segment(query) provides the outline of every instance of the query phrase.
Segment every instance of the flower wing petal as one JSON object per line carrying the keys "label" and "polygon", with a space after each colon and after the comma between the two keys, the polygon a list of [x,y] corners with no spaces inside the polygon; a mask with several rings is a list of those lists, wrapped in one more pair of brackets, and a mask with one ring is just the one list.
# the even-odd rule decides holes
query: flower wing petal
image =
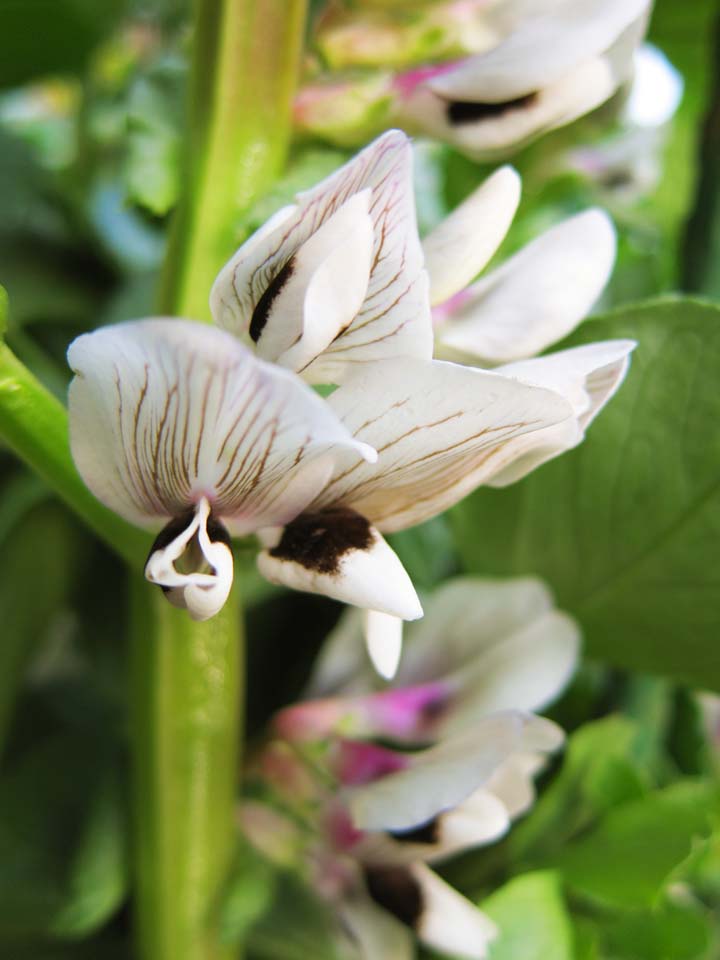
{"label": "flower wing petal", "polygon": [[333,393],[327,401],[355,437],[375,447],[380,455],[378,465],[371,470],[355,466],[339,470],[318,499],[319,505],[340,504],[358,511],[385,533],[416,524],[445,510],[506,465],[512,439],[571,418],[571,406],[557,393],[525,386],[498,374],[437,361],[426,363],[407,359],[377,364]]}
{"label": "flower wing petal", "polygon": [[461,291],[474,279],[490,259],[509,229],[520,199],[521,183],[518,174],[512,167],[506,166],[494,172],[461,204],[446,217],[423,241],[426,266],[430,279],[430,296],[432,305],[439,304]]}
{"label": "flower wing petal", "polygon": [[606,214],[599,210],[589,210],[565,221],[544,233],[467,291],[462,304],[446,318],[446,324],[437,332],[440,343],[487,365],[495,365],[534,356],[572,331],[592,307],[610,277],[615,255],[615,236],[612,224]]}
{"label": "flower wing petal", "polygon": [[347,800],[355,826],[362,830],[408,830],[427,822],[440,813],[456,806],[485,784],[506,759],[516,751],[540,750],[547,751],[556,749],[562,743],[562,734],[558,727],[545,719],[515,711],[509,711],[484,718],[472,728],[435,746],[411,755],[412,761],[409,766],[367,784],[349,789]]}
{"label": "flower wing petal", "polygon": [[263,550],[258,556],[257,562],[260,573],[271,582],[307,592],[321,594],[343,602],[404,619],[415,619],[422,616],[422,609],[413,585],[400,560],[383,538],[365,519],[349,511],[329,511],[302,514],[284,529],[276,546]]}
{"label": "flower wing petal", "polygon": [[290,520],[315,496],[338,460],[375,455],[373,451],[356,443],[320,398],[292,374],[258,360],[230,334],[204,325],[181,320],[159,318],[120,324],[81,336],[71,344],[67,357],[75,375],[69,393],[71,448],[79,472],[97,498],[132,522],[157,527],[162,519],[179,515],[204,496],[237,534]]}

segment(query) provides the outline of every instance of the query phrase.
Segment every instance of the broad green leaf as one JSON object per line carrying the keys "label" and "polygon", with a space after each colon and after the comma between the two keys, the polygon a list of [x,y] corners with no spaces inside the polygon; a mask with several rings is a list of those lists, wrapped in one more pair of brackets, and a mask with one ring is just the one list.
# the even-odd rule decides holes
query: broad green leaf
{"label": "broad green leaf", "polygon": [[642,797],[646,794],[645,774],[635,756],[641,742],[641,731],[627,718],[611,716],[584,726],[570,737],[560,772],[552,783],[541,795],[531,814],[514,828],[508,841],[511,857],[521,862],[544,863],[571,838],[587,828],[615,805]]}
{"label": "broad green leaf", "polygon": [[688,779],[610,810],[597,826],[564,848],[554,860],[566,883],[575,890],[603,903],[623,908],[652,906],[675,873],[692,852],[694,845],[711,835],[713,816],[717,816],[720,802],[720,787],[712,782]]}
{"label": "broad green leaf", "polygon": [[614,312],[605,318],[587,322],[560,347],[626,336],[640,341],[626,383],[591,428],[583,444],[506,490],[481,490],[451,512],[456,539],[469,571],[510,575],[537,574],[547,579],[558,595],[558,603],[582,621],[588,655],[628,668],[664,674],[720,690],[720,660],[716,654],[720,619],[720,569],[716,563],[720,529],[720,397],[715,386],[720,379],[720,310],[710,305],[684,299],[667,299]]}
{"label": "broad green leaf", "polygon": [[37,743],[0,777],[0,942],[36,937],[83,937],[99,927],[115,911],[124,898],[127,885],[125,847],[125,827],[121,785],[106,741],[87,734],[83,736],[61,733]]}
{"label": "broad green leaf", "polygon": [[601,927],[603,940],[611,957],[621,960],[711,960],[708,951],[712,941],[712,927],[708,916],[701,908],[668,904],[652,912],[634,912],[606,922]]}
{"label": "broad green leaf", "polygon": [[500,931],[498,939],[492,943],[489,956],[491,960],[574,960],[571,926],[562,893],[560,876],[552,871],[541,871],[522,875],[513,879],[481,903],[481,907],[497,925]]}

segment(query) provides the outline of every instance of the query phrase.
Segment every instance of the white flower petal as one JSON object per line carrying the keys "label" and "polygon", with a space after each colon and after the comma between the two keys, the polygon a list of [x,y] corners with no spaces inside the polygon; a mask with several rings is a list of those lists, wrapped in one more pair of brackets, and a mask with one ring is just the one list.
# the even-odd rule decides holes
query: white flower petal
{"label": "white flower petal", "polygon": [[326,404],[291,373],[258,360],[231,335],[206,325],[174,319],[150,319],[105,328],[75,339],[67,354],[75,375],[69,395],[72,456],[84,480],[97,498],[131,522],[157,528],[163,519],[180,516],[203,497],[236,534],[290,521],[319,491],[335,464],[375,457],[374,451],[354,441]]}
{"label": "white flower petal", "polygon": [[414,588],[398,557],[381,536],[363,517],[347,510],[330,510],[323,512],[304,513],[284,529],[277,544],[259,554],[257,562],[261,574],[270,581],[303,591],[325,595],[337,600],[404,619],[415,619],[422,616],[422,610]]}
{"label": "white flower petal", "polygon": [[[425,618],[407,629],[404,653],[397,680],[402,685],[420,684],[455,673],[504,644],[506,639],[527,626],[553,609],[553,598],[549,589],[541,580],[534,578],[490,579],[467,576],[447,581],[431,595],[425,606]],[[514,704],[518,709],[527,709],[525,704]]]}
{"label": "white flower petal", "polygon": [[408,830],[428,822],[438,814],[458,805],[484,784],[505,760],[516,750],[554,750],[562,741],[562,734],[555,725],[544,719],[514,711],[488,716],[463,734],[412,755],[409,767],[365,785],[347,790],[347,801],[355,826],[362,830]]}
{"label": "white flower petal", "polygon": [[496,171],[488,178],[423,240],[426,268],[430,278],[430,296],[432,305],[441,303],[465,288],[477,275],[491,258],[507,232],[519,203],[521,187],[520,177],[513,168],[506,166]]}
{"label": "white flower petal", "polygon": [[413,929],[423,943],[448,955],[469,960],[483,960],[487,955],[488,944],[497,934],[495,926],[487,916],[423,864],[417,863],[406,867],[375,868],[366,870],[366,880],[368,891],[374,900]]}
{"label": "white flower petal", "polygon": [[516,438],[513,460],[489,481],[490,486],[501,487],[516,481],[541,464],[581,443],[588,426],[621,385],[629,367],[629,355],[636,345],[633,340],[617,340],[585,345],[541,357],[506,365],[497,370],[503,374],[555,390],[573,406],[574,421],[537,433],[529,443],[523,438]]}
{"label": "white flower petal", "polygon": [[494,365],[534,356],[572,331],[594,304],[610,276],[615,256],[615,234],[611,221],[604,212],[595,209],[576,215],[544,233],[467,291],[459,308],[448,315],[444,325],[437,333],[439,343],[487,365]]}
{"label": "white flower petal", "polygon": [[576,622],[567,614],[554,610],[546,612],[515,632],[505,636],[498,642],[479,650],[475,658],[458,669],[449,679],[455,680],[460,691],[441,726],[444,736],[465,730],[481,718],[499,710],[516,709],[531,711],[540,709],[555,699],[569,681],[576,667],[579,653],[580,631]]}
{"label": "white flower petal", "polygon": [[380,461],[372,470],[354,467],[340,470],[315,503],[320,506],[340,504],[358,511],[384,532],[402,529],[442,512],[505,466],[514,439],[571,418],[570,405],[556,393],[526,386],[498,374],[436,361],[425,363],[408,359],[376,364],[333,393],[327,401],[354,436],[378,450]]}
{"label": "white flower petal", "polygon": [[564,78],[581,63],[608,51],[631,25],[644,17],[649,7],[649,0],[565,0],[528,9],[528,14],[503,42],[487,53],[463,61],[455,70],[433,77],[428,84],[434,92],[450,99],[495,103],[508,101],[529,94]]}
{"label": "white flower petal", "polygon": [[487,789],[503,804],[510,818],[515,818],[529,809],[535,800],[534,777],[545,765],[545,757],[538,754],[518,752],[509,757],[488,780]]}
{"label": "white flower petal", "polygon": [[[422,252],[417,234],[412,179],[412,154],[408,138],[398,131],[389,131],[315,188],[299,195],[296,206],[273,231],[266,229],[250,238],[236,253],[220,273],[211,292],[211,306],[216,322],[239,335],[248,334],[258,304],[292,258],[349,200],[366,191],[370,192],[368,212],[373,226],[373,247],[369,281],[364,299],[354,317],[337,338],[324,344],[317,361],[308,366],[309,346],[302,358],[303,376],[312,382],[339,382],[346,376],[348,366],[387,356],[402,355],[429,357],[432,352],[432,330]],[[275,322],[289,325],[296,336],[304,321],[278,309]],[[343,270],[353,277],[353,294],[357,293],[356,277],[361,275],[360,263],[342,263],[346,258],[338,254]],[[347,234],[348,256],[352,257],[352,245],[362,246],[360,239]],[[327,275],[320,286],[331,287],[333,298],[337,289]],[[284,342],[290,339],[283,332],[277,337]],[[329,324],[321,323],[324,332]],[[309,315],[306,328],[312,323]]]}
{"label": "white flower petal", "polygon": [[365,636],[368,653],[373,665],[379,674],[386,680],[390,680],[396,675],[402,651],[403,619],[373,610],[366,610],[365,615]]}

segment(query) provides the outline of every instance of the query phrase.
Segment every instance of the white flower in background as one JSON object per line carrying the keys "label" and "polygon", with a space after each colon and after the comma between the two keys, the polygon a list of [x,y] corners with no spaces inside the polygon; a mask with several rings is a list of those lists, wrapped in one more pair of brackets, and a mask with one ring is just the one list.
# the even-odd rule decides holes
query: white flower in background
{"label": "white flower in background", "polygon": [[567,124],[599,106],[615,94],[632,75],[633,53],[644,35],[651,0],[509,0],[509,16],[513,26],[503,41],[489,51],[460,61],[439,64],[435,68],[411,71],[395,78],[399,99],[395,106],[395,121],[402,127],[444,140],[476,159],[491,160],[508,155],[543,133]]}
{"label": "white flower in background", "polygon": [[[412,943],[392,917],[413,931],[424,944],[456,957],[483,958],[496,931],[489,919],[426,866],[461,851],[498,840],[534,801],[533,777],[563,740],[558,727],[529,713],[553,701],[568,682],[577,660],[579,633],[576,623],[553,607],[551,596],[541,582],[530,579],[500,581],[466,578],[445,584],[429,601],[426,621],[413,626],[400,681],[381,693],[366,692],[377,683],[359,658],[357,615],[349,614],[330,638],[311,685],[312,691],[342,688],[344,695],[301,703],[281,711],[273,726],[280,737],[268,747],[260,769],[282,798],[282,806],[298,813],[295,823],[314,824],[306,838],[291,845],[310,864],[310,879],[342,918],[361,957],[371,960],[395,960],[412,955]],[[270,856],[277,858],[277,837],[287,835],[265,807],[249,803],[241,820],[250,839]],[[425,745],[410,752],[372,742],[377,737],[384,743]]]}
{"label": "white flower in background", "polygon": [[353,439],[325,403],[291,373],[258,360],[233,337],[222,331],[178,319],[152,319],[111,326],[78,338],[69,347],[68,360],[75,374],[69,394],[71,452],[82,478],[98,499],[130,522],[151,529],[163,528],[154,544],[146,566],[146,577],[163,588],[170,601],[201,621],[215,614],[224,605],[232,584],[233,564],[228,531],[240,535],[292,519],[315,497],[338,463],[348,469],[360,458],[376,459],[375,450]]}
{"label": "white flower in background", "polygon": [[462,577],[445,582],[425,601],[425,618],[407,626],[404,655],[391,689],[380,683],[362,650],[363,621],[359,611],[347,610],[327,640],[316,663],[307,691],[308,699],[283,710],[275,717],[275,729],[287,740],[318,738],[337,731],[351,737],[375,737],[402,742],[425,742],[462,731],[476,720],[497,711],[513,708],[533,712],[544,708],[556,698],[575,671],[579,648],[579,630],[574,620],[554,606],[552,594],[542,582],[533,578],[497,579]]}
{"label": "white flower in background", "polygon": [[390,130],[316,187],[299,195],[296,203],[279,211],[236,252],[217,277],[211,295],[211,306],[216,323],[254,344],[258,356],[296,371],[311,383],[341,383],[357,365],[396,355],[428,360],[432,354],[432,332],[422,251],[417,232],[412,179],[412,150],[406,135]]}

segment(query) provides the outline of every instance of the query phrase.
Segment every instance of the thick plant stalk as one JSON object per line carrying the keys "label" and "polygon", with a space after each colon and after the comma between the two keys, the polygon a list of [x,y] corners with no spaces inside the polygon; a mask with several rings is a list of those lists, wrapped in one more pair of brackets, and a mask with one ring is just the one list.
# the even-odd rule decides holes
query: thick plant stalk
{"label": "thick plant stalk", "polygon": [[[239,952],[219,943],[215,913],[235,846],[234,808],[240,764],[241,695],[241,622],[237,590],[216,618],[197,624],[168,604],[159,591],[140,583],[134,585],[132,677],[136,891],[135,908],[137,955],[140,960],[228,960]],[[161,312],[209,321],[208,298],[213,279],[234,248],[236,219],[281,170],[289,140],[291,102],[296,83],[305,20],[306,0],[199,0],[196,9],[185,186],[171,235],[160,296]]]}
{"label": "thick plant stalk", "polygon": [[163,276],[162,305],[165,311],[193,319],[209,319],[208,295],[216,273],[236,247],[237,223],[243,211],[272,184],[284,164],[291,131],[291,107],[297,83],[308,0],[198,0],[195,28],[194,57],[190,88],[190,124],[185,174],[190,189],[174,223]]}
{"label": "thick plant stalk", "polygon": [[131,665],[134,709],[132,746],[135,759],[134,801],[135,815],[137,955],[147,960],[225,960],[238,953],[219,943],[216,928],[216,912],[227,870],[234,855],[233,832],[241,694],[239,655],[242,626],[238,596],[232,596],[219,615],[204,623],[194,622],[138,577],[133,584],[133,644]]}

